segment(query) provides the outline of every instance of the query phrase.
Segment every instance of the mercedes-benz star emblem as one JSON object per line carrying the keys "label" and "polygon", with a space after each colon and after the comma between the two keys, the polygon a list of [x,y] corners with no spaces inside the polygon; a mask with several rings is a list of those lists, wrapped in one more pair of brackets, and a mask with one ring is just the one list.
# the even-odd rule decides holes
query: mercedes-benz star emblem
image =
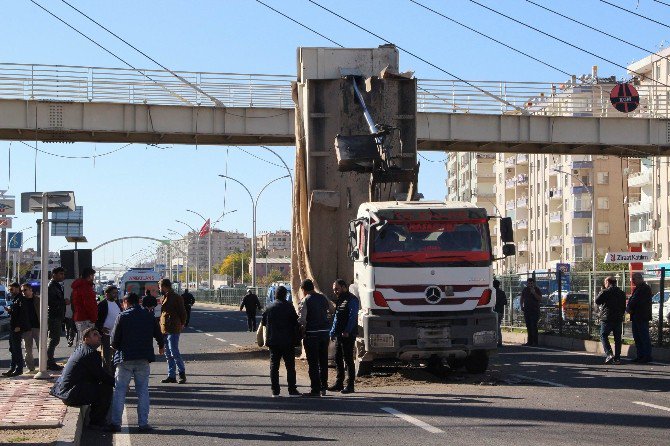
{"label": "mercedes-benz star emblem", "polygon": [[425,294],[425,298],[427,302],[431,304],[435,304],[439,302],[442,297],[442,295],[440,289],[436,286],[431,286],[426,289]]}

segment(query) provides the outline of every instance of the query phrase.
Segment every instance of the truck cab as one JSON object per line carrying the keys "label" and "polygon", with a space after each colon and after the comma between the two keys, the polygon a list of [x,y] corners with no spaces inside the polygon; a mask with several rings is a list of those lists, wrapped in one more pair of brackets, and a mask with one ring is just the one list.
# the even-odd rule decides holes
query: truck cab
{"label": "truck cab", "polygon": [[357,218],[349,223],[349,252],[354,264],[354,289],[361,301],[356,351],[359,374],[368,373],[374,362],[385,361],[416,362],[446,362],[452,366],[463,365],[471,372],[484,372],[488,365],[488,358],[497,348],[497,317],[494,311],[495,295],[492,264],[494,260],[486,210],[461,202],[393,202],[365,202],[359,207]]}

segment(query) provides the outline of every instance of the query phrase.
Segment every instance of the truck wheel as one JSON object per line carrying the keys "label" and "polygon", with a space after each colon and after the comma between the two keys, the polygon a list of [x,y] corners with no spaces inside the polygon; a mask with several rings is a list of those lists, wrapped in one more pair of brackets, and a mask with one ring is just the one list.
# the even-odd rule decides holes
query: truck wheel
{"label": "truck wheel", "polygon": [[454,371],[455,371],[463,367],[464,365],[465,360],[463,359],[449,359],[447,362],[450,369]]}
{"label": "truck wheel", "polygon": [[484,352],[480,351],[475,351],[470,354],[465,360],[465,367],[468,372],[474,374],[479,374],[483,373],[487,370],[489,361],[488,355]]}

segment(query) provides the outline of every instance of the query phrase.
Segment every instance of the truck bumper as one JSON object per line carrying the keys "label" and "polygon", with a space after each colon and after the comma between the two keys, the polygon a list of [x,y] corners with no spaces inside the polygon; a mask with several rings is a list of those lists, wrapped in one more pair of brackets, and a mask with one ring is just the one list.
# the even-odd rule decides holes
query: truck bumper
{"label": "truck bumper", "polygon": [[437,356],[443,358],[463,358],[474,350],[484,350],[495,351],[497,347],[497,316],[492,310],[473,313],[435,316],[407,315],[395,313],[387,315],[367,314],[359,318],[359,333],[363,333],[366,357],[377,359],[385,358],[409,361],[425,359]]}

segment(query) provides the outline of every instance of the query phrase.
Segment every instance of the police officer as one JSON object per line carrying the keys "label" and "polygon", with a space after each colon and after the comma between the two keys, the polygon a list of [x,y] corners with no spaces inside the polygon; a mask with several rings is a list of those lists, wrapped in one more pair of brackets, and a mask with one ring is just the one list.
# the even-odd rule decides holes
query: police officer
{"label": "police officer", "polygon": [[[329,391],[339,391],[344,394],[354,393],[355,373],[354,349],[358,326],[358,313],[360,306],[359,299],[348,291],[348,284],[342,279],[337,279],[333,284],[333,291],[337,298],[336,305],[335,315],[330,333],[330,338],[336,342],[336,354],[335,359],[337,370],[336,383],[328,388]],[[347,386],[344,388],[345,364],[347,373]]]}

